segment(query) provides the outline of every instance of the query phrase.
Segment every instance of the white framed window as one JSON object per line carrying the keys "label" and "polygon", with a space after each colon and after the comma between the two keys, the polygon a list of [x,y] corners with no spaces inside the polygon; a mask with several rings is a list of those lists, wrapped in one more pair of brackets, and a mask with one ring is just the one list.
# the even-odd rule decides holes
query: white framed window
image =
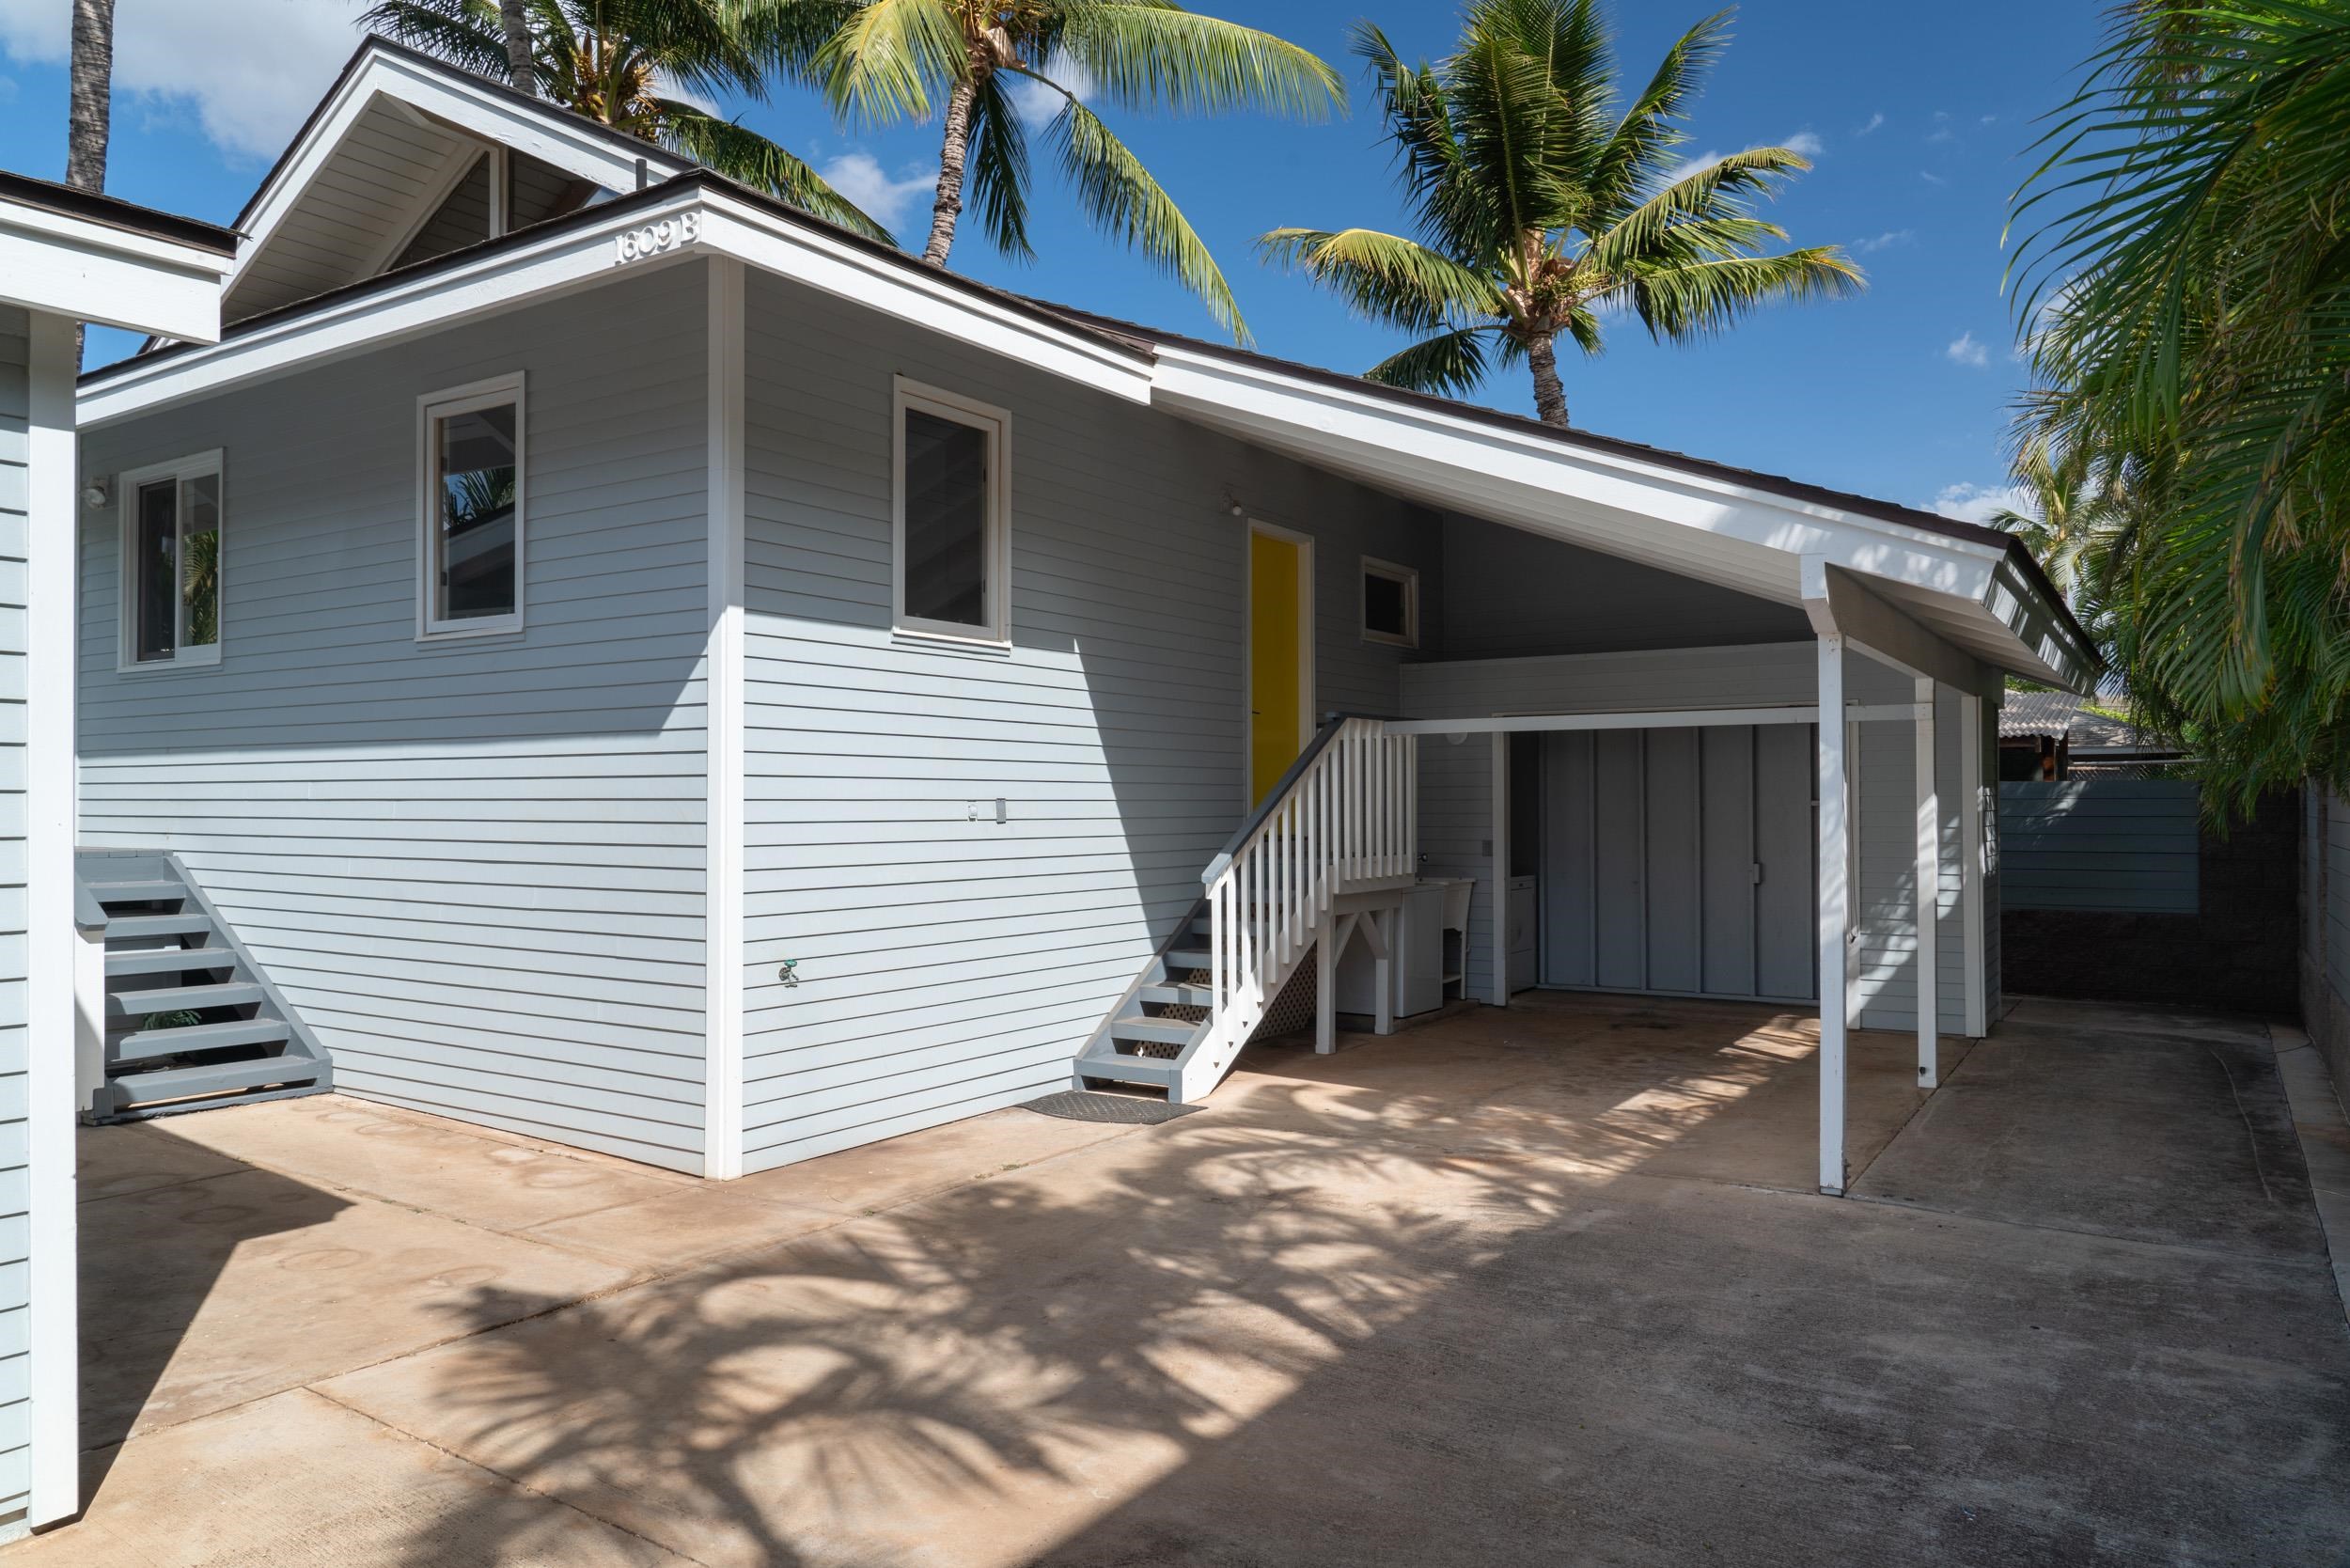
{"label": "white framed window", "polygon": [[1007,411],[897,377],[893,381],[892,510],[893,626],[901,634],[1000,645],[1009,643],[1010,496],[1010,416]]}
{"label": "white framed window", "polygon": [[118,668],[125,672],[215,666],[221,658],[223,453],[216,449],[123,473],[117,478],[120,520],[121,598]]}
{"label": "white framed window", "polygon": [[1365,556],[1362,559],[1361,602],[1362,634],[1364,640],[1417,649],[1419,642],[1419,574],[1412,569]]}
{"label": "white framed window", "polygon": [[523,629],[526,514],[525,379],[520,372],[418,398],[419,550],[417,636],[427,640],[516,633]]}

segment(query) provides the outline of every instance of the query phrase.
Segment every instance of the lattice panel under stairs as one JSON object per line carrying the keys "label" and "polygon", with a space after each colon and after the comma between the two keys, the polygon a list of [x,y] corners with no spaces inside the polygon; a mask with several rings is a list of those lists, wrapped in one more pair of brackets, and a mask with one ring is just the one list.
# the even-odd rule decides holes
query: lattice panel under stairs
{"label": "lattice panel under stairs", "polygon": [[1249,1038],[1251,1043],[1312,1029],[1316,1021],[1318,995],[1318,968],[1313,949],[1309,946],[1287,983],[1266,1011],[1265,1015]]}

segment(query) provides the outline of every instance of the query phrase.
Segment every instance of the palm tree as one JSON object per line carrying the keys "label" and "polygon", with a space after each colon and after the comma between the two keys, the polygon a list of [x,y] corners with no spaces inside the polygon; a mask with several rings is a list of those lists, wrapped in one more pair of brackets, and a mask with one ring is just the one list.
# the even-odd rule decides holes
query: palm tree
{"label": "palm tree", "polygon": [[1562,333],[1590,355],[1602,351],[1604,314],[1628,308],[1658,340],[1683,341],[1723,330],[1762,303],[1846,294],[1862,286],[1861,272],[1834,246],[1761,254],[1783,230],[1750,214],[1749,201],[1810,165],[1787,149],[1754,148],[1693,168],[1676,167],[1681,120],[1727,41],[1727,10],[1696,24],[1672,46],[1645,86],[1617,112],[1611,44],[1594,0],[1478,0],[1453,55],[1434,65],[1406,66],[1379,28],[1359,23],[1355,49],[1369,63],[1417,218],[1418,239],[1370,229],[1279,228],[1261,238],[1261,253],[1335,290],[1364,317],[1426,337],[1367,371],[1374,382],[1456,396],[1475,391],[1497,363],[1530,366],[1539,417],[1559,428],[1570,422],[1555,349]]}
{"label": "palm tree", "polygon": [[[889,231],[837,192],[802,160],[763,136],[672,94],[679,89],[713,96],[728,90],[760,98],[775,49],[763,8],[731,0],[524,0],[536,23],[529,30],[538,94],[578,114],[682,154],[731,179],[761,188],[819,217],[893,244]],[[381,0],[362,17],[362,24],[483,75],[503,77],[512,69],[500,0]]]}
{"label": "palm tree", "polygon": [[70,42],[69,139],[66,183],[89,192],[103,192],[110,137],[110,102],[115,0],[73,0]]}
{"label": "palm tree", "polygon": [[2098,572],[2121,604],[2112,620],[2115,656],[2136,708],[2190,741],[2206,766],[2204,799],[2246,809],[2263,790],[2314,776],[2350,789],[2350,521],[2339,499],[2350,483],[2350,214],[2341,196],[2344,149],[2350,147],[2350,0],[2140,0],[2121,8],[2080,91],[2051,118],[2043,163],[2018,197],[2017,215],[2037,225],[2022,244],[2016,306],[2041,391],[2023,413],[2028,428],[2126,455],[2142,476],[2136,525],[2101,551]]}
{"label": "palm tree", "polygon": [[533,47],[528,22],[528,0],[500,0],[501,23],[508,60],[510,84],[524,93],[535,95],[537,84]]}
{"label": "palm tree", "polygon": [[1169,196],[1086,102],[1088,98],[1126,110],[1219,113],[1251,108],[1314,119],[1344,106],[1344,86],[1337,73],[1320,58],[1270,34],[1184,10],[1168,0],[804,0],[792,7],[812,39],[819,16],[831,23],[827,37],[801,55],[803,70],[824,85],[838,109],[880,122],[942,118],[941,165],[925,259],[943,268],[951,255],[967,185],[990,241],[1018,259],[1033,258],[1027,227],[1030,173],[1028,132],[1010,86],[1028,81],[1059,102],[1042,135],[1089,218],[1104,232],[1139,247],[1202,300],[1218,321],[1245,341],[1247,333],[1222,271]]}

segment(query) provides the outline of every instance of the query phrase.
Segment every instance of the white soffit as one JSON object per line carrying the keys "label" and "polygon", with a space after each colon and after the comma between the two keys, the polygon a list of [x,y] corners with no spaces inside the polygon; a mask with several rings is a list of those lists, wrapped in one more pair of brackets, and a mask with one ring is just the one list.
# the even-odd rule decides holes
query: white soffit
{"label": "white soffit", "polygon": [[1935,635],[1999,668],[2072,687],[2093,674],[2053,607],[2014,568],[2004,548],[1854,513],[1634,455],[1568,444],[1436,407],[1165,343],[1158,348],[1152,401],[1180,416],[1431,507],[1459,510],[1778,603],[1802,604],[1802,557],[1815,556],[1857,576]]}
{"label": "white soffit", "polygon": [[401,240],[483,149],[504,144],[596,185],[625,193],[636,188],[639,159],[648,183],[666,180],[691,167],[689,161],[372,39],[363,47],[319,111],[262,185],[241,223],[248,235],[230,276],[226,316],[236,321],[360,280],[387,266]]}

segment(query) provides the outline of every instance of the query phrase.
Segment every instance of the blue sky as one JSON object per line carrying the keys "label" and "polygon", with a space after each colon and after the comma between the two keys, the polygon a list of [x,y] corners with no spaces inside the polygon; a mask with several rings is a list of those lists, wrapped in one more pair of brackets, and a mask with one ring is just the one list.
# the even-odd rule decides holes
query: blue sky
{"label": "blue sky", "polygon": [[[1815,167],[1771,212],[1798,243],[1836,243],[1854,250],[1872,281],[1859,299],[1768,311],[1727,337],[1685,349],[1652,345],[1634,322],[1617,322],[1602,357],[1561,359],[1575,422],[1592,430],[1915,505],[1976,515],[2001,482],[2007,408],[2021,381],[2001,279],[2006,201],[2024,173],[2036,118],[2061,101],[2098,35],[2100,6],[2086,0],[1946,7],[1845,0],[1749,0],[1736,14],[1734,40],[1688,126],[1691,155],[1763,144],[1816,146]],[[1203,121],[1114,117],[1113,123],[1169,189],[1218,257],[1263,350],[1286,357],[1359,370],[1400,344],[1302,282],[1259,266],[1250,242],[1271,227],[1404,226],[1387,159],[1345,40],[1357,16],[1376,20],[1405,53],[1441,55],[1453,36],[1453,8],[1414,0],[1204,0],[1198,8],[1278,32],[1342,66],[1356,100],[1352,117],[1314,127],[1247,118]],[[229,222],[355,41],[345,0],[118,0],[118,91],[109,190],[129,199]],[[973,275],[1023,291],[1207,336],[1214,330],[1198,305],[1137,258],[1093,238],[1046,175],[1036,206],[1039,263],[1020,267],[992,254],[968,227],[953,263]],[[934,130],[841,128],[809,93],[784,87],[769,104],[726,105],[850,185],[919,245],[936,166]],[[0,162],[20,172],[57,179],[65,157],[64,0],[0,0]],[[1623,75],[1643,79],[1672,38],[1704,13],[1703,1],[1617,5]],[[1482,400],[1530,413],[1523,373],[1489,383]],[[97,334],[93,355],[127,353],[119,335]]]}

